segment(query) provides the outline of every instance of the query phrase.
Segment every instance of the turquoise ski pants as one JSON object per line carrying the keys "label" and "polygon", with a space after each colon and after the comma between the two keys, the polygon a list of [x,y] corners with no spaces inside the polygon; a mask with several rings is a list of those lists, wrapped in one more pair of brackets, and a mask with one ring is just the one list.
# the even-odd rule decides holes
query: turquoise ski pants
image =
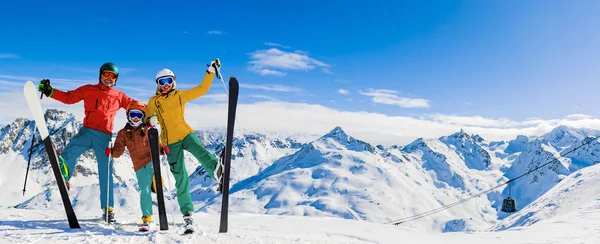
{"label": "turquoise ski pants", "polygon": [[110,167],[108,158],[105,154],[105,151],[112,137],[112,136],[103,132],[85,127],[81,127],[80,131],[74,136],[61,153],[71,175],[73,175],[76,164],[80,155],[89,149],[93,149],[97,161],[100,190],[100,204],[101,208],[105,208],[107,204],[107,196],[108,198],[108,207],[114,207],[113,180],[112,174],[109,174],[109,166],[112,173],[113,168],[113,161],[110,159]]}
{"label": "turquoise ski pants", "polygon": [[135,172],[140,190],[140,205],[142,213],[142,216],[151,216],[153,212],[152,209],[152,198],[151,194],[152,178],[154,174],[153,164],[150,162],[145,166],[141,168]]}

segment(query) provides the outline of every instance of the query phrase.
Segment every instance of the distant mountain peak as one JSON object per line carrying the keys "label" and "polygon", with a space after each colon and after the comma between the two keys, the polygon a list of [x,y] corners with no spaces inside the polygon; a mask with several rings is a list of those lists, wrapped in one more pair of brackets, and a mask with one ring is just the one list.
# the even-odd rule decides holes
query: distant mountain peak
{"label": "distant mountain peak", "polygon": [[564,125],[561,125],[556,127],[548,133],[545,134],[540,138],[548,142],[555,147],[565,147],[570,146],[575,143],[581,142],[587,137],[594,137],[600,135],[600,130],[591,129],[585,128],[576,128]]}
{"label": "distant mountain peak", "polygon": [[471,140],[475,142],[483,142],[483,138],[480,136],[476,134],[469,134],[462,129],[460,131],[452,134],[448,136],[442,137],[439,139],[442,140],[445,138],[458,138],[462,139]]}
{"label": "distant mountain peak", "polygon": [[[311,144],[317,148],[324,146],[328,148],[332,148],[353,150],[358,151],[369,151],[373,153],[378,149],[366,142],[357,139],[347,134],[340,126],[337,126],[328,133],[322,136],[316,140],[306,145],[311,145]],[[313,144],[317,143],[318,146]]]}
{"label": "distant mountain peak", "polygon": [[351,137],[339,126],[334,127],[329,133],[325,134],[322,138],[331,138],[335,139],[339,141],[348,141]]}
{"label": "distant mountain peak", "polygon": [[54,109],[47,109],[45,112],[44,116],[47,121],[51,120],[54,121],[58,122],[65,121],[69,119],[74,119],[75,117],[74,115],[65,111]]}

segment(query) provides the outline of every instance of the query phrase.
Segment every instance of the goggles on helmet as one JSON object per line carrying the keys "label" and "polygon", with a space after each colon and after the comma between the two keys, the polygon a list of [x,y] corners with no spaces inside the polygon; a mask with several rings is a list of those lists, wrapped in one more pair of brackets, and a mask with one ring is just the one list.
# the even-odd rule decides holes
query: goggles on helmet
{"label": "goggles on helmet", "polygon": [[169,77],[164,77],[157,79],[157,82],[159,86],[163,86],[173,84],[174,80],[173,77],[167,76]]}

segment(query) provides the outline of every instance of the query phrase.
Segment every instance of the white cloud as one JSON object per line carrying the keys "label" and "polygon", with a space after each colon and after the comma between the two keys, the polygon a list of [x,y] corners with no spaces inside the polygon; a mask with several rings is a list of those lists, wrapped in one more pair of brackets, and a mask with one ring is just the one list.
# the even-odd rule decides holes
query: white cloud
{"label": "white cloud", "polygon": [[228,100],[228,95],[224,93],[222,94],[207,94],[202,96],[201,98],[209,99],[216,102],[227,102]]}
{"label": "white cloud", "polygon": [[299,92],[303,91],[302,89],[295,87],[279,85],[260,85],[244,84],[240,84],[240,87],[248,89],[265,90],[271,91],[286,92]]}
{"label": "white cloud", "polygon": [[582,114],[571,114],[566,117],[566,119],[573,120],[592,119],[594,118],[594,117],[590,115]]}
{"label": "white cloud", "polygon": [[255,98],[259,99],[263,99],[269,101],[281,101],[278,99],[274,98],[270,96],[257,94],[252,94],[249,96]]}
{"label": "white cloud", "polygon": [[219,35],[223,34],[223,32],[218,30],[210,30],[212,31],[208,31],[207,34],[212,35]]}
{"label": "white cloud", "polygon": [[282,45],[280,44],[269,42],[265,42],[264,44],[268,46],[279,47],[288,49],[292,47]]}
{"label": "white cloud", "polygon": [[372,102],[381,104],[396,105],[405,108],[426,108],[430,107],[429,100],[428,99],[397,97],[397,91],[384,89],[370,89],[366,92],[362,92],[364,91],[358,92],[362,95],[372,97]]}
{"label": "white cloud", "polygon": [[267,69],[250,69],[253,71],[263,76],[271,75],[274,76],[285,76],[287,73],[279,71]]}
{"label": "white cloud", "polygon": [[272,48],[267,50],[259,50],[249,54],[251,59],[249,69],[262,75],[277,75],[281,76],[286,74],[285,73],[274,69],[286,70],[305,71],[312,70],[317,67],[322,68],[322,71],[326,73],[332,73],[329,69],[329,65],[323,62],[310,57],[304,51],[289,52],[283,51],[276,48]]}
{"label": "white cloud", "polygon": [[5,79],[4,82],[9,82],[24,85],[24,82],[30,80],[37,84],[38,84],[41,79],[49,79],[52,86],[59,86],[63,89],[73,89],[86,83],[90,83],[93,84],[99,81],[82,80],[66,79],[62,78],[44,77],[17,76],[7,75],[0,75],[0,79]]}
{"label": "white cloud", "polygon": [[325,67],[323,69],[322,67],[322,72],[326,73],[327,74],[333,74],[333,73],[329,68]]}
{"label": "white cloud", "polygon": [[486,118],[479,116],[461,116],[449,115],[436,114],[423,117],[432,121],[445,123],[453,125],[466,126],[494,127],[497,128],[506,128],[518,126],[521,124],[515,121],[512,121],[508,119],[492,119]]}
{"label": "white cloud", "polygon": [[[464,129],[467,133],[478,134],[487,140],[510,140],[521,134],[529,136],[536,135],[541,135],[562,124],[575,127],[583,127],[600,129],[600,118],[590,117],[575,120],[566,118],[529,123],[525,121],[512,123],[513,126],[507,126],[503,119],[498,120],[499,127],[494,127],[492,123],[482,123],[487,126],[481,126],[468,121],[469,117],[465,119],[456,119],[451,123],[430,117],[416,118],[404,116],[390,116],[378,113],[341,111],[320,105],[301,103],[271,102],[260,102],[251,104],[240,104],[237,111],[238,127],[254,131],[259,131],[295,134],[296,133],[305,133],[320,136],[339,125],[351,135],[359,139],[375,144],[394,145],[404,145],[418,138],[435,138],[451,134]],[[189,107],[185,112],[189,114],[188,121],[192,122],[194,128],[203,128],[219,126],[223,126],[226,116],[226,104],[213,104],[193,107]],[[211,118],[207,119],[204,114],[212,114]],[[484,121],[497,121],[494,119],[484,119]]]}
{"label": "white cloud", "polygon": [[[312,140],[328,132],[336,126],[340,126],[352,136],[373,144],[394,145],[404,145],[413,141],[418,138],[435,138],[451,134],[464,129],[467,133],[478,134],[488,141],[514,139],[517,135],[536,136],[542,135],[559,125],[565,125],[578,128],[582,127],[600,129],[600,118],[578,114],[550,120],[530,119],[523,121],[513,121],[505,119],[494,119],[475,116],[464,117],[449,115],[441,115],[423,116],[419,118],[404,116],[390,116],[383,114],[367,112],[353,112],[338,110],[321,105],[302,103],[291,103],[275,101],[267,101],[249,104],[239,104],[237,111],[237,119],[236,128],[260,132],[273,132],[290,135],[295,134],[310,134]],[[207,104],[188,103],[186,110],[186,121],[195,129],[199,130],[204,128],[219,127],[224,127],[227,114],[227,104],[222,100],[227,96],[216,94],[211,99],[222,102]],[[32,118],[21,93],[6,91],[2,91],[0,95],[4,99],[0,100],[0,124],[10,124],[16,117]],[[41,103],[43,108],[55,108],[75,114],[80,121],[83,117],[83,102],[72,105],[65,105],[45,97]],[[115,123],[115,130],[124,126],[126,122],[124,110],[119,110]],[[271,97],[259,95],[251,95],[256,98],[268,99]]]}
{"label": "white cloud", "polygon": [[4,53],[0,53],[0,59],[19,59],[20,57],[20,56],[16,54]]}
{"label": "white cloud", "polygon": [[351,93],[347,90],[343,89],[339,89],[338,92],[340,94],[347,95]]}

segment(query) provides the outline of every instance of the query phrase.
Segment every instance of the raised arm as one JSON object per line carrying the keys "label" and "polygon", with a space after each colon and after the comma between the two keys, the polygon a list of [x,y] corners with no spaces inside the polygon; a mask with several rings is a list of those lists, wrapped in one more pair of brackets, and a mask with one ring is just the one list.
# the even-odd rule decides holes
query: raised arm
{"label": "raised arm", "polygon": [[180,92],[182,100],[185,102],[196,99],[206,94],[209,90],[215,75],[214,73],[207,72],[203,79],[201,84],[188,90],[181,90]]}
{"label": "raised arm", "polygon": [[82,86],[74,90],[65,92],[59,90],[54,88],[50,84],[50,80],[46,79],[43,79],[38,86],[38,90],[48,97],[50,97],[56,100],[66,104],[74,104],[83,100],[86,86]]}
{"label": "raised arm", "polygon": [[219,73],[220,68],[221,64],[219,59],[214,59],[211,63],[206,71],[206,73],[200,85],[190,89],[181,91],[181,99],[185,102],[196,99],[208,92],[213,81],[216,73]]}

